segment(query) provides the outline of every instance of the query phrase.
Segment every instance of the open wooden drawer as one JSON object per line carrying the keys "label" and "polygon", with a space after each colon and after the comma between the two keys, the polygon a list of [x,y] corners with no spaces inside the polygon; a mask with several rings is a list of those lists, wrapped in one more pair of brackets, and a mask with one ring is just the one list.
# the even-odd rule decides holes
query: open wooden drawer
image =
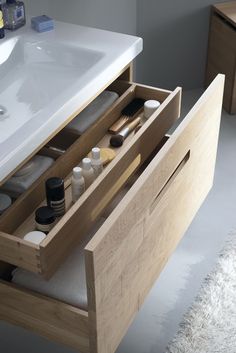
{"label": "open wooden drawer", "polygon": [[[80,137],[63,130],[53,139],[53,143],[60,147],[65,148],[66,152],[55,161],[51,168],[47,171],[31,186],[29,190],[17,199],[13,204],[0,218],[0,260],[1,260],[47,277],[51,276],[77,243],[82,241],[86,233],[103,211],[106,206],[132,173],[143,163],[175,121],[179,117],[181,90],[177,89],[173,92],[124,82],[118,80],[109,87],[119,93],[119,98],[107,112]],[[122,148],[117,150],[117,156],[74,205],[72,205],[70,194],[70,178],[72,170],[106,134],[108,129],[118,118],[122,110],[135,96],[145,99],[156,99],[163,102],[152,118],[148,120],[137,134],[130,135],[130,141],[126,140]],[[54,227],[43,242],[38,245],[23,240],[24,235],[30,231],[34,230],[34,212],[40,205],[45,204],[45,180],[51,176],[59,176],[65,179],[67,207],[67,212]],[[40,153],[46,153],[44,148]]]}
{"label": "open wooden drawer", "polygon": [[[102,184],[100,178],[93,186],[93,209],[90,219],[83,213],[86,222],[94,219],[106,203],[103,197],[105,184],[111,190],[116,173],[119,181],[132,163],[136,166],[137,158],[147,159],[158,144],[157,152],[126,194],[86,246],[85,250],[85,259],[88,300],[88,310],[84,311],[75,307],[25,289],[9,282],[7,264],[1,264],[2,278],[0,285],[0,318],[32,330],[48,338],[75,348],[82,352],[101,353],[113,353],[152,286],[201,205],[212,185],[214,172],[223,94],[224,76],[219,74],[189,113],[164,144],[165,129],[162,124],[163,120],[171,119],[171,115],[176,113],[167,98],[166,109],[156,112],[139,131],[104,173],[104,179],[110,183]],[[75,220],[79,215],[79,203],[69,211],[67,230],[79,227],[81,223]],[[117,190],[122,187],[123,182],[116,182]],[[169,96],[170,102],[176,97],[176,92]],[[71,242],[76,241],[72,235]],[[82,203],[90,198],[85,197]],[[58,232],[63,239],[63,233]],[[152,134],[150,139],[149,130]]]}

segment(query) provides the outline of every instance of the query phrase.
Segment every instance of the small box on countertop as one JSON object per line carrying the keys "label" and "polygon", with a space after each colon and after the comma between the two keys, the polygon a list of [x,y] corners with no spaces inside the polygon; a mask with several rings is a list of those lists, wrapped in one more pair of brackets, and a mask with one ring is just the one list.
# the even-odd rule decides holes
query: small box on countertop
{"label": "small box on countertop", "polygon": [[31,20],[31,27],[38,32],[44,32],[49,31],[54,29],[54,23],[53,19],[45,15],[40,15],[42,16],[32,17]]}

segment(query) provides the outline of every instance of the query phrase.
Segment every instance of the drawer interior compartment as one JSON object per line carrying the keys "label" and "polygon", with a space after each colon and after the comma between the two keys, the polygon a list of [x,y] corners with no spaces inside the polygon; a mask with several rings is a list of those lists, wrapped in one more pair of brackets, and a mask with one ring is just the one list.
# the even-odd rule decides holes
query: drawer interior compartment
{"label": "drawer interior compartment", "polygon": [[84,353],[89,353],[89,331],[88,312],[77,308],[73,306],[36,293],[19,287],[5,281],[0,281],[0,296],[1,300],[0,309],[0,319],[8,322],[14,325],[17,325],[36,333],[51,340],[78,350]]}
{"label": "drawer interior compartment", "polygon": [[[38,179],[29,190],[19,197],[14,203],[0,218],[0,260],[4,261],[48,277],[52,275],[74,246],[82,241],[87,231],[91,228],[108,204],[126,181],[147,158],[179,116],[181,90],[177,89],[173,92],[117,81],[112,85],[112,89],[116,89],[121,96],[106,113],[81,136],[73,141],[63,154],[58,156],[53,166]],[[128,103],[132,101],[135,97],[158,100],[162,103],[155,113],[148,119],[137,133],[129,136],[121,148],[116,149],[116,157],[106,168],[75,204],[71,203],[70,179],[72,170],[88,153],[93,146],[110,143],[107,133],[108,128],[119,118],[122,110]],[[44,240],[38,246],[23,239],[24,235],[34,229],[34,212],[40,206],[45,204],[45,180],[52,176],[59,176],[65,180],[67,212],[56,224]]]}
{"label": "drawer interior compartment", "polygon": [[[46,337],[68,345],[83,352],[104,353],[114,353],[119,343],[150,289],[196,213],[211,187],[213,180],[222,103],[224,78],[220,74],[169,138],[163,137],[161,123],[163,110],[150,118],[147,123],[149,127],[158,125],[159,129],[155,130],[157,141],[160,128],[160,142],[147,153],[144,161],[119,189],[116,195],[103,209],[101,215],[106,219],[89,241],[84,250],[86,275],[86,283],[88,298],[87,310],[82,310],[58,300],[33,292],[18,285],[10,283],[11,268],[8,269],[6,264],[0,264],[1,277],[0,286],[0,317],[5,320],[32,330]],[[132,161],[136,154],[129,156],[128,151],[135,149],[140,154],[142,145],[135,145],[141,140],[147,143],[148,129],[143,126],[117,157],[121,169],[125,158]],[[115,159],[109,166],[104,172],[107,176],[116,167]],[[102,185],[97,179],[96,191]],[[95,194],[95,199],[99,196],[103,194]],[[79,203],[73,207],[80,207]]]}

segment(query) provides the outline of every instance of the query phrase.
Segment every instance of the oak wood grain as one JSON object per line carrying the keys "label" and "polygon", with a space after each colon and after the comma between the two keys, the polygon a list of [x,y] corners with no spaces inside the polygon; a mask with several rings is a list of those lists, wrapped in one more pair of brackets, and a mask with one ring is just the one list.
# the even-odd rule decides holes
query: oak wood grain
{"label": "oak wood grain", "polygon": [[219,75],[188,114],[133,186],[118,205],[85,248],[87,282],[89,306],[89,317],[91,348],[92,353],[113,353],[116,349],[134,316],[139,309],[147,294],[183,235],[212,186],[216,155],[223,94],[224,76]]}
{"label": "oak wood grain", "polygon": [[89,353],[88,326],[88,313],[69,305],[35,293],[18,287],[12,284],[7,284],[6,282],[0,281],[0,319],[4,320],[16,325],[19,325],[25,328],[33,331],[45,337],[60,343],[68,345],[84,353]]}
{"label": "oak wood grain", "polygon": [[[88,301],[88,312],[9,283],[5,281],[0,281],[0,318],[13,324],[22,326],[52,340],[66,345],[85,353],[114,353],[116,348],[143,302],[147,294],[196,213],[212,185],[214,173],[223,91],[224,77],[219,75],[170,137],[164,138],[165,132],[179,114],[181,89],[177,89],[169,95],[160,108],[135,135],[120,153],[116,161],[108,167],[104,173],[106,177],[115,170],[115,176],[122,175],[132,160],[140,156],[143,163],[149,158],[149,163],[137,179],[133,178],[134,184],[116,208],[112,211],[103,225],[85,248]],[[93,195],[104,196],[106,183],[96,195],[100,180],[94,184]],[[10,272],[6,264],[0,262],[0,273]],[[158,144],[157,155],[152,154]]]}

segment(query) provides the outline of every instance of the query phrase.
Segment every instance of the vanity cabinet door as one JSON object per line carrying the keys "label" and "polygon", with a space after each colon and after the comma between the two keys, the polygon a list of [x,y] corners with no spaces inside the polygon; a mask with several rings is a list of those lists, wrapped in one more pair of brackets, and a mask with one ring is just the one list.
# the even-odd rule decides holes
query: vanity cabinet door
{"label": "vanity cabinet door", "polygon": [[224,75],[218,75],[202,96],[155,157],[86,247],[85,251],[86,259],[89,312],[89,317],[91,337],[91,353],[113,353],[120,342],[132,320],[142,304],[147,294],[160,273],[206,197],[213,184],[222,102],[224,79]]}

